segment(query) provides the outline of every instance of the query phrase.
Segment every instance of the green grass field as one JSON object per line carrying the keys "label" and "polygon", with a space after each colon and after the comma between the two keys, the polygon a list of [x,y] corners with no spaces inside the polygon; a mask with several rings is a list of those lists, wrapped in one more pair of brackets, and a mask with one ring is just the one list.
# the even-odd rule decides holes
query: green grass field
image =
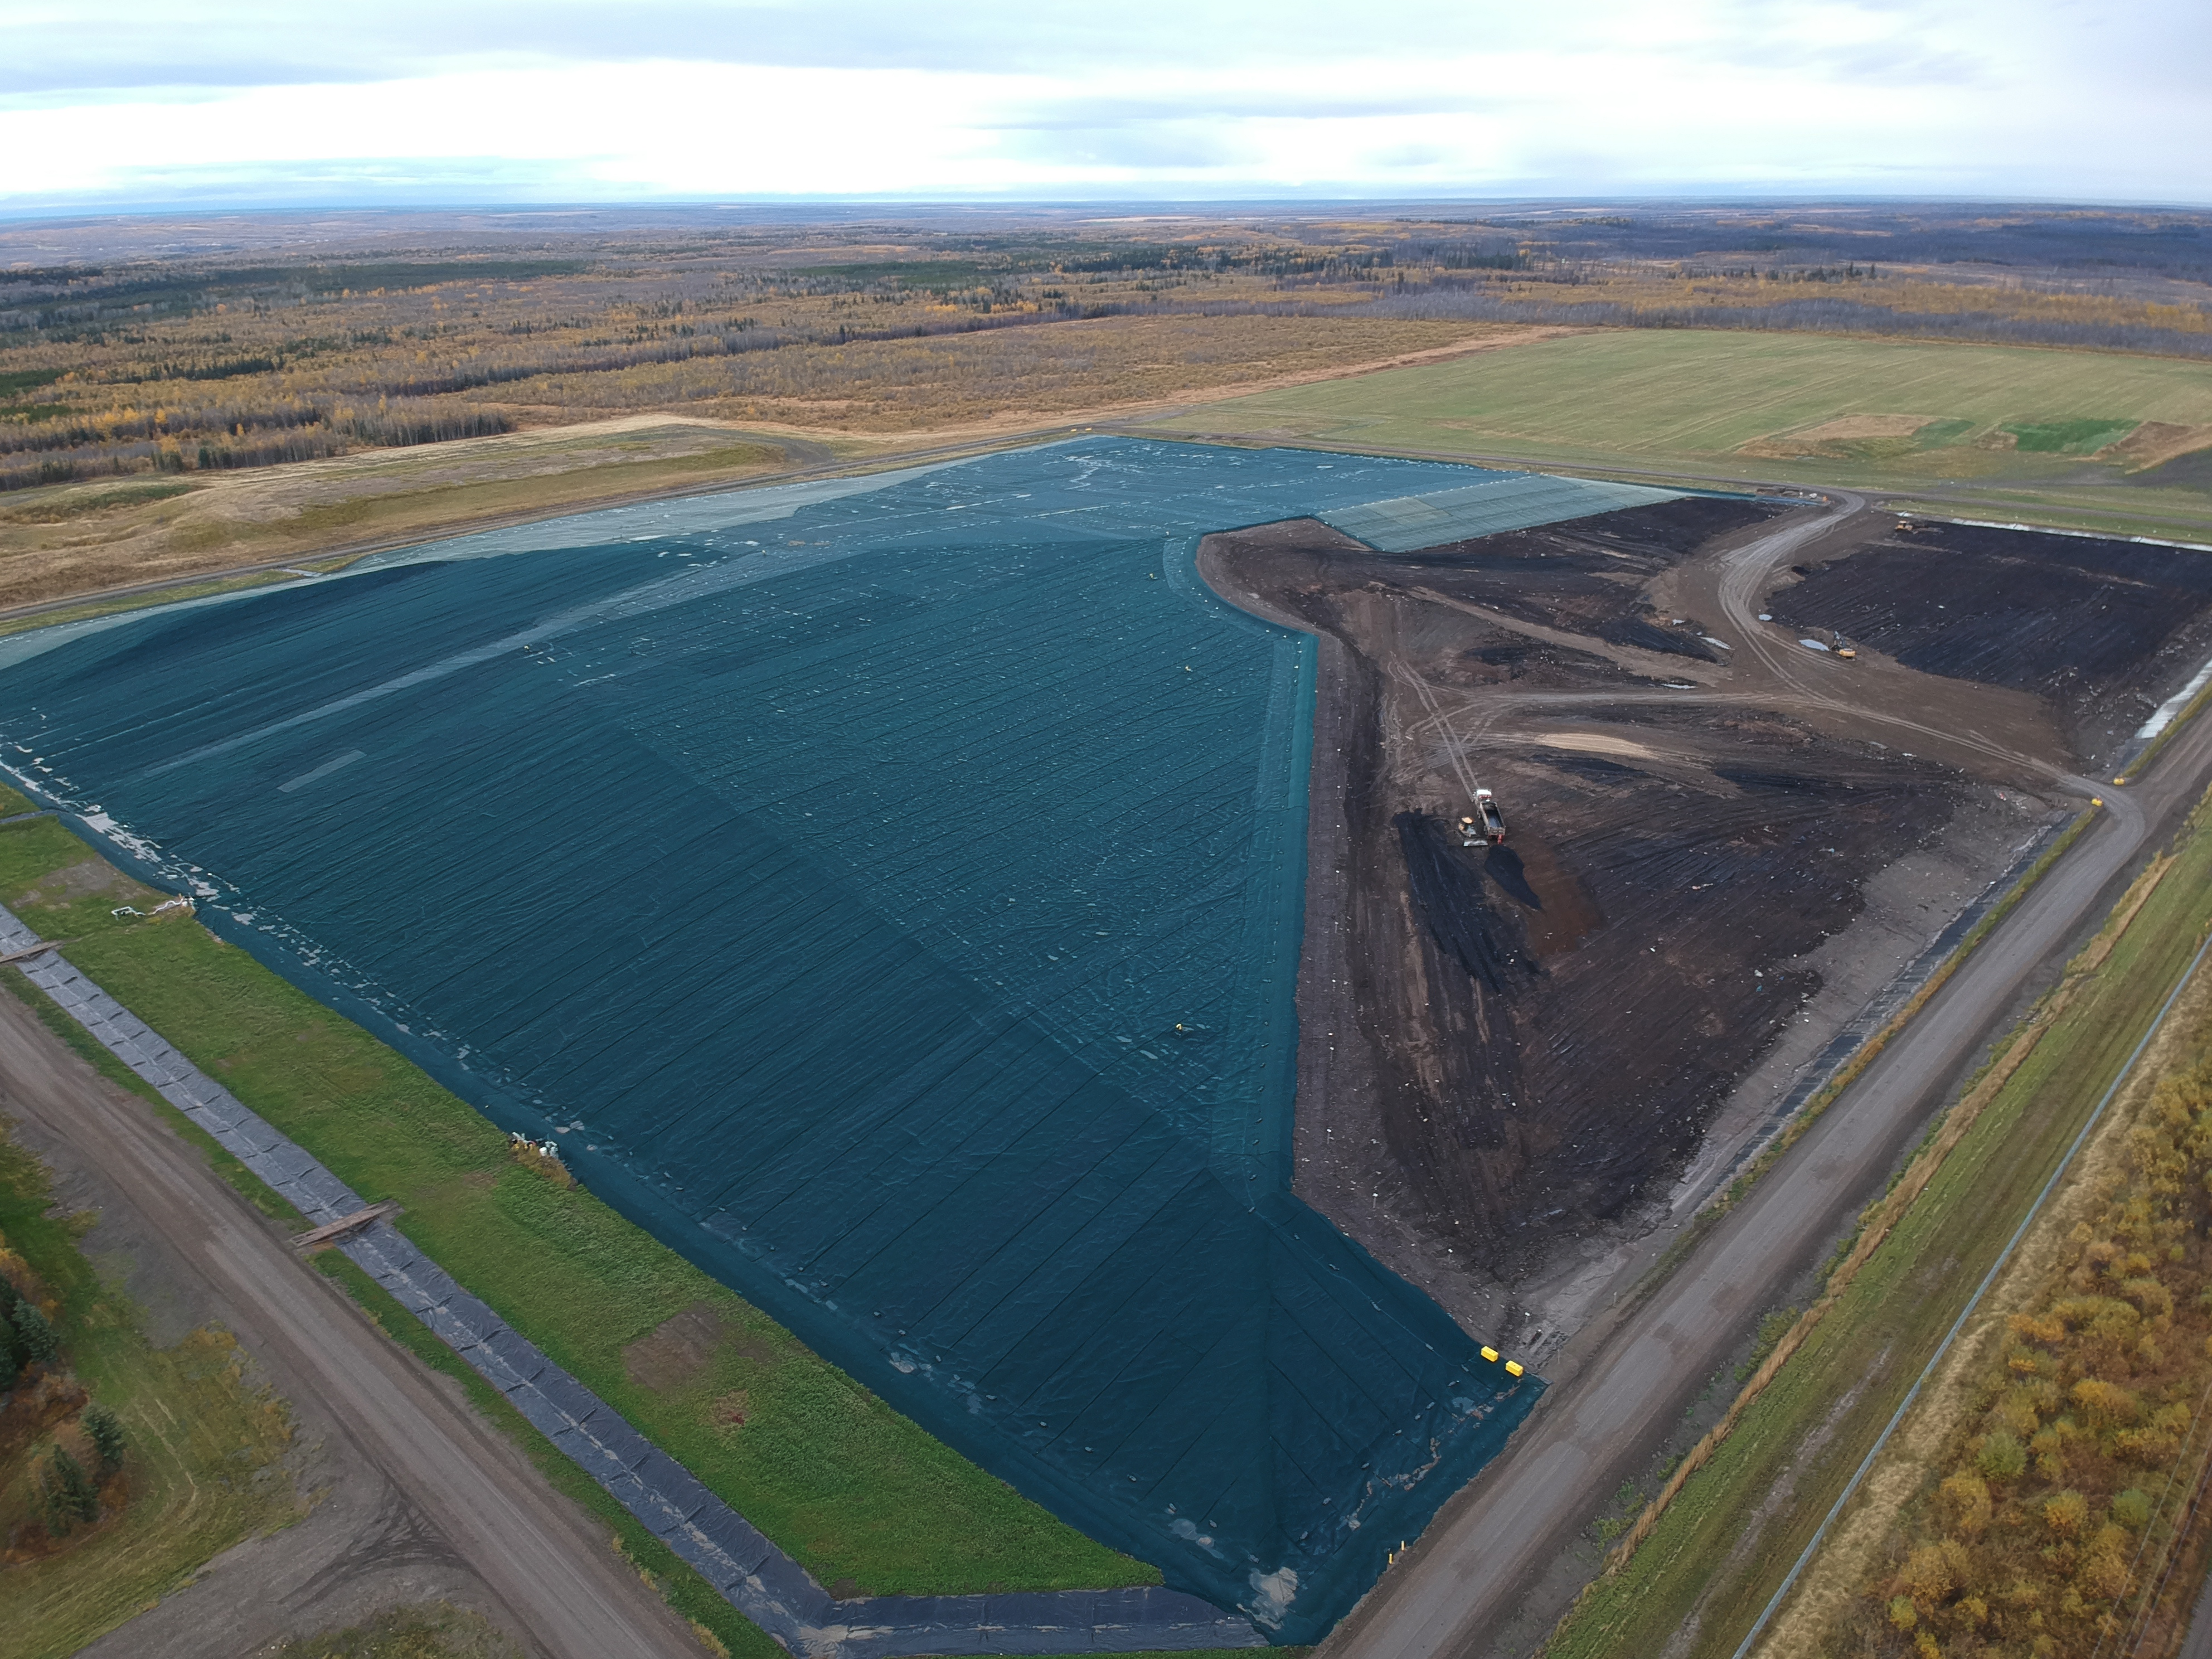
{"label": "green grass field", "polygon": [[[2051,522],[2124,520],[2139,534],[2212,527],[2212,495],[2132,477],[2087,454],[2146,422],[2212,428],[2212,371],[2197,362],[2072,351],[1795,334],[1611,329],[1481,352],[1442,362],[1261,393],[1206,405],[1143,428],[1166,433],[1300,441],[1389,452],[1498,456],[1571,466],[1677,471],[1712,477],[1866,485],[1960,510],[1979,501]],[[1827,436],[1813,430],[1841,419],[1873,416],[1916,417],[1928,423],[1908,434]]]}
{"label": "green grass field", "polygon": [[[88,878],[86,848],[50,817],[0,828],[0,899],[47,936],[75,938],[70,956],[84,971],[364,1195],[404,1203],[403,1230],[514,1326],[615,1406],[829,1585],[848,1592],[935,1594],[1157,1583],[1158,1571],[1090,1540],[921,1431],[763,1315],[582,1190],[565,1190],[511,1161],[503,1134],[403,1058],[188,920],[136,923],[108,915],[127,888]],[[624,1350],[690,1309],[708,1339],[675,1363],[636,1370]]]}
{"label": "green grass field", "polygon": [[[1988,1107],[1856,1281],[1662,1518],[1656,1530],[1619,1576],[1601,1581],[1545,1650],[1546,1659],[1631,1659],[1666,1650],[1688,1659],[1731,1655],[1981,1278],[2188,961],[2212,912],[2212,825],[2200,816],[2170,870],[2098,974]],[[1688,1627],[1689,1642],[1668,1647]]]}

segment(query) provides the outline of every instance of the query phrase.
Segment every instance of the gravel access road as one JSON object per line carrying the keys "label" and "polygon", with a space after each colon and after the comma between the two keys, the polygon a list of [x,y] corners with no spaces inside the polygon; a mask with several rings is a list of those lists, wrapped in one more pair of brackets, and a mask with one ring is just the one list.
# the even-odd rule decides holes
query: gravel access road
{"label": "gravel access road", "polygon": [[[483,1588],[504,1624],[546,1659],[700,1659],[703,1651],[687,1626],[616,1556],[601,1532],[437,1376],[382,1334],[340,1291],[301,1261],[279,1229],[246,1202],[144,1104],[102,1079],[14,996],[0,994],[0,1103],[33,1144],[58,1145],[131,1207],[136,1231],[169,1254],[162,1270],[195,1280],[193,1300],[234,1333],[280,1395],[313,1401],[325,1428],[349,1442],[343,1464],[366,1462],[389,1482],[448,1557]],[[158,1659],[258,1647],[268,1634],[238,1626],[243,1644],[223,1649],[222,1636],[252,1600],[283,1596],[303,1565],[311,1578],[346,1571],[343,1559],[289,1563],[285,1546],[315,1532],[313,1521],[230,1553],[202,1580],[108,1638],[100,1648]]]}
{"label": "gravel access road", "polygon": [[[2110,902],[2110,887],[2147,841],[2197,799],[2212,773],[2212,720],[2198,720],[2174,738],[2138,787],[2101,791],[2109,809],[1974,953],[1907,1029],[1648,1300],[1614,1327],[1571,1376],[1554,1381],[1537,1412],[1499,1458],[1455,1498],[1319,1651],[1322,1659],[1461,1659],[1484,1651],[1549,1563],[1570,1547],[1594,1499],[1638,1471],[1748,1327],[1869,1200],[2012,1009],[2024,987]],[[1740,601],[1808,538],[1801,520],[1735,553],[1729,574]],[[1848,498],[1836,503],[1847,515],[1860,505]]]}

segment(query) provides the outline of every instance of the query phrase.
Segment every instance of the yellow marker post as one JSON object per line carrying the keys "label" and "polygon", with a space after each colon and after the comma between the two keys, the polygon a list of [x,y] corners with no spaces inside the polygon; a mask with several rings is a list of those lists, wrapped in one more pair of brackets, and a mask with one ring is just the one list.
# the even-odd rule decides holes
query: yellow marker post
{"label": "yellow marker post", "polygon": [[1517,1362],[1508,1360],[1505,1364],[1505,1369],[1509,1374],[1516,1377],[1524,1374],[1524,1368]]}
{"label": "yellow marker post", "polygon": [[1496,1363],[1500,1357],[1498,1352],[1485,1345],[1480,1350],[1482,1357],[1486,1361]]}

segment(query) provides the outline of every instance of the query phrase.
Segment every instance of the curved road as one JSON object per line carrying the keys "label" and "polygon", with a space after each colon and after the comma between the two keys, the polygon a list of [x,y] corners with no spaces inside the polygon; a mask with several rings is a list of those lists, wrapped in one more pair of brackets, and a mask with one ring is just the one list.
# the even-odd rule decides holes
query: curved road
{"label": "curved road", "polygon": [[[2199,720],[2176,736],[2138,787],[2106,795],[2109,811],[2045,877],[1905,1030],[1654,1294],[1601,1340],[1577,1372],[1554,1385],[1509,1449],[1451,1503],[1319,1651],[1327,1659],[1462,1659],[1515,1617],[1522,1593],[1571,1543],[1593,1499],[1638,1469],[1757,1315],[1866,1201],[2040,967],[2068,945],[2154,830],[2197,798],[2212,770],[2212,720]],[[1862,504],[1845,495],[1833,512],[1761,538],[1723,558],[1729,614],[1747,641],[1760,641],[1755,602],[1781,562],[1814,535],[1833,529]],[[2085,794],[2097,786],[1993,747]],[[1766,668],[1794,685],[1793,665],[1761,649]]]}
{"label": "curved road", "polygon": [[0,1085],[8,1109],[103,1172],[177,1258],[176,1267],[204,1282],[226,1321],[284,1393],[310,1390],[364,1456],[416,1504],[457,1558],[472,1570],[538,1654],[559,1659],[696,1659],[703,1652],[687,1626],[609,1549],[605,1536],[439,1378],[380,1333],[338,1289],[306,1265],[280,1233],[142,1103],[110,1086],[58,1041],[18,998],[0,990]]}

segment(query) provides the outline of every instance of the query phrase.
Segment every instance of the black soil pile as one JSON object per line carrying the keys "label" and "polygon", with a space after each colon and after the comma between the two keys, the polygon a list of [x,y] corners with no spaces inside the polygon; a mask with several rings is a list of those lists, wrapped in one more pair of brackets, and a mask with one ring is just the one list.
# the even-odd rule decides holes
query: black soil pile
{"label": "black soil pile", "polygon": [[1798,572],[1802,580],[1771,597],[1771,613],[1792,628],[1835,629],[1923,672],[2027,691],[2050,698],[2078,756],[2085,759],[2110,756],[2212,652],[2212,556],[2190,550],[2112,540],[1927,522]]}

